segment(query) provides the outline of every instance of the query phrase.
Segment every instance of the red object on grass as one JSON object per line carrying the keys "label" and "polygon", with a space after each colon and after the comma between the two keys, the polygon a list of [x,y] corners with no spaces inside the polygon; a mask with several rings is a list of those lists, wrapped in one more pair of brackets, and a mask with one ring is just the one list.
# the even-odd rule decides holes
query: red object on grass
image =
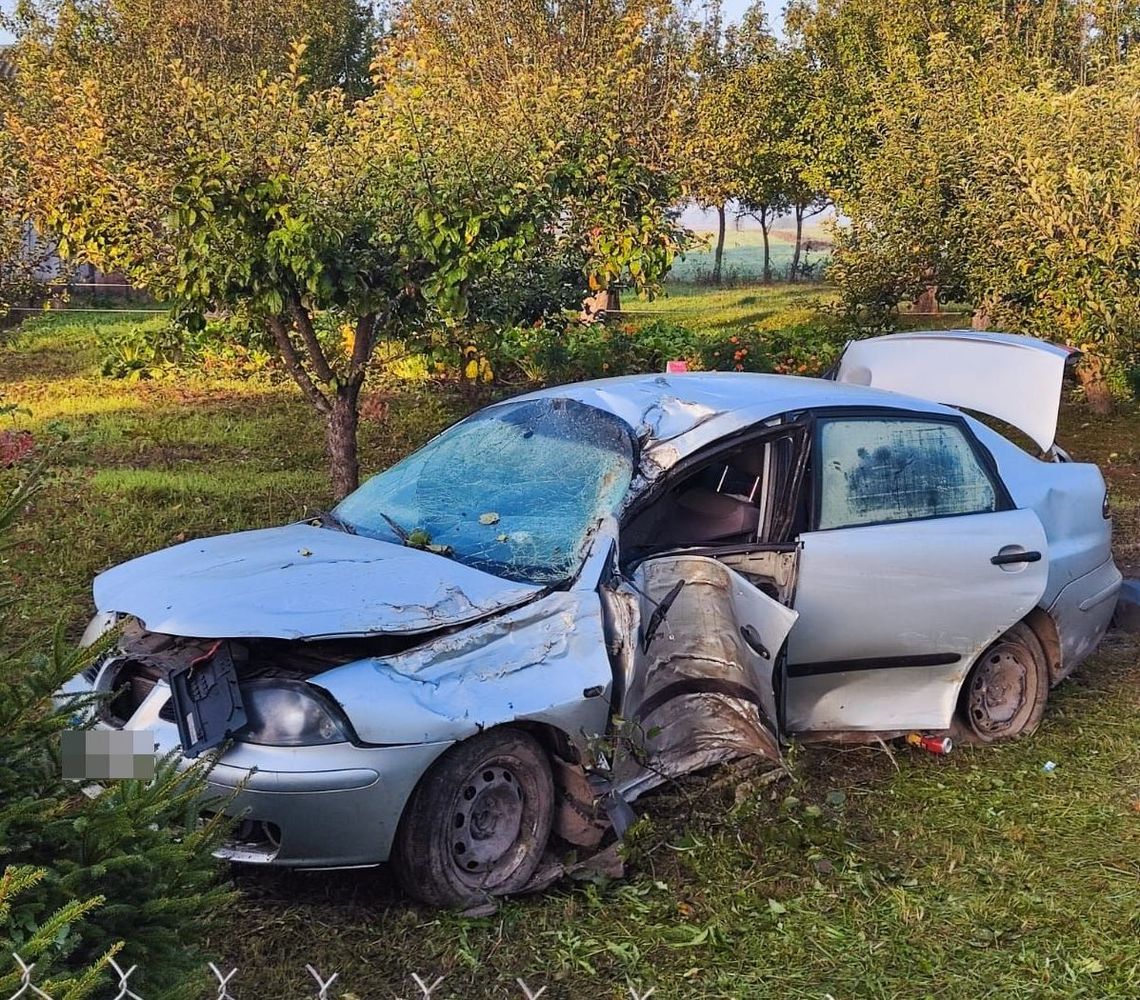
{"label": "red object on grass", "polygon": [[0,432],[0,468],[9,468],[15,465],[31,453],[34,448],[34,439],[30,431],[24,430],[17,431],[8,430]]}
{"label": "red object on grass", "polygon": [[926,736],[916,733],[911,733],[906,738],[909,744],[926,750],[931,753],[938,755],[947,755],[953,750],[953,741],[949,738]]}

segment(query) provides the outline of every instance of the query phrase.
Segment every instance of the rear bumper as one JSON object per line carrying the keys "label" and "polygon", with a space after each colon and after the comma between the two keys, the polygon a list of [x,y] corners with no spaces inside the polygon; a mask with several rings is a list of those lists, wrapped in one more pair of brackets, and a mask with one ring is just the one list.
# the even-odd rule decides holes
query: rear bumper
{"label": "rear bumper", "polygon": [[1057,627],[1061,646],[1061,672],[1053,681],[1058,681],[1069,674],[1095,650],[1110,623],[1122,581],[1122,576],[1110,557],[1094,570],[1065,585],[1047,611]]}

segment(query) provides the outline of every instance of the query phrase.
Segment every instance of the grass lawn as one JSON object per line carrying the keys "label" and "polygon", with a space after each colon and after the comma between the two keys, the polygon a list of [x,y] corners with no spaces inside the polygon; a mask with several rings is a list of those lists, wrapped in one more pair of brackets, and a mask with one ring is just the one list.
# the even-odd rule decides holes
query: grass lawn
{"label": "grass lawn", "polygon": [[[743,284],[759,280],[763,274],[763,234],[757,229],[734,230],[730,221],[726,235],[722,266],[722,277],[728,284]],[[716,236],[714,232],[697,233],[703,243],[687,253],[674,267],[671,273],[677,280],[691,282],[708,278],[712,271]],[[794,252],[794,233],[786,230],[772,232],[770,239],[770,264],[773,275],[786,277]],[[818,273],[830,257],[830,248],[825,241],[805,235],[805,247],[801,261],[802,265]]]}
{"label": "grass lawn", "polygon": [[[1043,725],[1030,738],[990,749],[961,748],[945,759],[905,749],[795,747],[789,755],[789,775],[769,784],[749,765],[721,768],[638,802],[646,818],[630,845],[626,879],[611,883],[568,883],[540,896],[507,902],[495,916],[475,919],[417,909],[398,896],[383,872],[244,874],[230,929],[210,944],[219,966],[240,970],[231,985],[235,997],[264,999],[312,997],[307,962],[362,1000],[421,995],[410,974],[446,978],[432,998],[521,997],[516,976],[547,998],[620,998],[655,987],[654,998],[996,998],[1140,997],[1140,641],[1115,634],[1077,675],[1053,692]],[[105,566],[187,537],[278,523],[327,504],[319,426],[291,385],[215,380],[120,382],[99,377],[98,331],[139,318],[99,315],[77,323],[62,316],[35,319],[0,350],[0,394],[32,412],[14,421],[46,437],[49,426],[70,435],[50,456],[50,479],[6,556],[21,582],[20,638],[31,638],[58,621],[79,629],[90,610],[90,577]],[[1067,407],[1060,439],[1077,457],[1101,462],[1112,483],[1121,564],[1140,566],[1140,409],[1130,404],[1104,420]],[[680,288],[644,309],[671,308],[711,328],[800,322],[827,290],[778,286],[706,293]],[[366,471],[389,464],[472,405],[454,393],[421,391],[391,399],[387,420],[366,422],[362,447]]]}
{"label": "grass lawn", "polygon": [[832,303],[833,294],[827,286],[819,284],[788,284],[780,283],[739,288],[714,288],[708,286],[668,282],[663,293],[651,301],[628,295],[622,298],[623,311],[635,316],[657,316],[688,325],[698,326],[713,333],[721,333],[743,326],[751,326],[766,330],[809,322],[816,312]]}

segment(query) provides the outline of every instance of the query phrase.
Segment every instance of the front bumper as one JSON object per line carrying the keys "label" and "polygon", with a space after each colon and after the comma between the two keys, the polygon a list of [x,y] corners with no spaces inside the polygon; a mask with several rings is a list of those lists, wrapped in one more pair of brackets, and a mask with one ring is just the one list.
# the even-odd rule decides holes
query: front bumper
{"label": "front bumper", "polygon": [[[220,803],[226,814],[241,819],[236,837],[221,848],[217,855],[232,861],[295,868],[350,867],[376,865],[388,859],[398,823],[411,792],[426,770],[452,744],[446,743],[369,747],[344,743],[303,747],[275,747],[235,743],[222,755],[209,773],[206,797]],[[157,756],[181,749],[176,726],[158,715],[169,698],[169,688],[160,681],[123,728],[130,730],[153,731]],[[90,692],[93,686],[80,676],[63,688],[65,694]]]}
{"label": "front bumper", "polygon": [[255,849],[242,838],[224,846],[219,854],[234,861],[292,867],[346,867],[378,864],[388,859],[398,823],[410,794],[426,770],[450,744],[443,743],[382,747],[360,747],[345,743],[314,747],[286,748],[236,744],[227,751],[209,774],[209,794],[227,799],[224,812],[245,820],[239,834],[249,834],[247,824],[273,825],[278,832]]}

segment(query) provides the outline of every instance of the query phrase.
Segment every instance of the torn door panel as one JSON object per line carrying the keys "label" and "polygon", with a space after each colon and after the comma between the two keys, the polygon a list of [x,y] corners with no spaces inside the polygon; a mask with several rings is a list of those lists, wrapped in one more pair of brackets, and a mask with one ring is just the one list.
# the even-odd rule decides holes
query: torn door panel
{"label": "torn door panel", "polygon": [[[777,712],[773,682],[774,672],[788,634],[798,616],[715,559],[694,555],[664,557],[643,563],[634,576],[633,588],[639,597],[640,640],[633,648],[622,707],[623,727],[615,752],[614,781],[628,799],[668,779],[732,757],[754,754],[778,759]],[[664,617],[657,615],[655,629],[649,628],[664,599],[674,597]]]}

